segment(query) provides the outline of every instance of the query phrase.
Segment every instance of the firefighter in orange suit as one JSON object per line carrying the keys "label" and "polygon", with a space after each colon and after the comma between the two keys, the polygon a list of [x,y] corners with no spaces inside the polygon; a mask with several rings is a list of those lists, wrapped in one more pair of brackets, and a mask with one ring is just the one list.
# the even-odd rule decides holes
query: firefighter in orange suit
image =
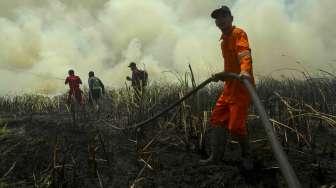
{"label": "firefighter in orange suit", "polygon": [[[210,122],[211,122],[212,129],[210,133],[211,153],[209,159],[199,161],[206,164],[220,161],[223,156],[225,147],[229,134],[234,138],[238,140],[240,144],[242,152],[242,157],[247,157],[250,151],[245,123],[248,115],[248,110],[251,103],[251,98],[247,90],[241,81],[230,79],[224,79],[222,76],[222,72],[213,75],[214,82],[220,80],[225,82],[224,89],[212,111]],[[222,55],[224,59],[224,72],[230,72],[240,74],[240,76],[247,78],[254,84],[254,80],[252,68],[252,59],[247,34],[241,29],[232,25],[233,19],[230,9],[226,6],[222,6],[222,7],[213,11],[211,16],[215,21],[217,27],[222,31],[221,44]]]}

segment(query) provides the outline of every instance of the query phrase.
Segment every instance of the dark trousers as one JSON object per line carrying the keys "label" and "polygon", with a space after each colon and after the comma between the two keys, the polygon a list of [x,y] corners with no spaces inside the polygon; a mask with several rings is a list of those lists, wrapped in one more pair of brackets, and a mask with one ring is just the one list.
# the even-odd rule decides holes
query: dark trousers
{"label": "dark trousers", "polygon": [[90,104],[93,104],[94,101],[96,104],[101,97],[101,90],[99,89],[95,89],[97,90],[90,90],[90,93],[89,98]]}

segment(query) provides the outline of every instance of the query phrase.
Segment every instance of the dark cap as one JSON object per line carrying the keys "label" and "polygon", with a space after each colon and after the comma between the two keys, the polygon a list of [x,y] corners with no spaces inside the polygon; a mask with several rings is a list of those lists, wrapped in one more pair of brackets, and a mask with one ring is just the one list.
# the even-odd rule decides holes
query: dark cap
{"label": "dark cap", "polygon": [[71,68],[68,72],[68,74],[73,75],[74,74],[74,70],[72,69]]}
{"label": "dark cap", "polygon": [[221,16],[227,16],[227,15],[231,16],[231,12],[229,7],[225,6],[223,6],[220,8],[215,10],[211,13],[211,17],[215,19]]}
{"label": "dark cap", "polygon": [[88,76],[94,76],[94,72],[92,71],[91,70],[88,74],[90,75]]}
{"label": "dark cap", "polygon": [[131,62],[128,67],[136,67],[136,63],[135,62]]}

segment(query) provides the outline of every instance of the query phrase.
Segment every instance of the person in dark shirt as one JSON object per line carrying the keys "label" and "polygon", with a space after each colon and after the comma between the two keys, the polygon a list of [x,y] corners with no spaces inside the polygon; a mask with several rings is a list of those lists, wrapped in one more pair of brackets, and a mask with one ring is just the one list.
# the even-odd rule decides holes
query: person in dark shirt
{"label": "person in dark shirt", "polygon": [[134,89],[134,94],[136,103],[140,106],[142,106],[143,97],[145,96],[145,88],[147,85],[147,83],[148,75],[146,71],[138,69],[136,63],[132,62],[131,62],[128,67],[131,69],[132,75],[131,77],[127,76],[126,79],[129,81],[131,81],[133,89]]}
{"label": "person in dark shirt", "polygon": [[135,90],[139,90],[140,91],[144,89],[147,84],[147,78],[148,76],[146,71],[138,69],[138,68],[136,64],[137,63],[131,62],[128,67],[131,69],[132,73],[131,77],[127,76],[126,78],[127,80],[132,82],[132,86]]}
{"label": "person in dark shirt", "polygon": [[95,104],[97,106],[95,106],[97,109],[98,100],[101,98],[102,94],[105,94],[105,89],[104,85],[101,80],[97,77],[95,76],[93,71],[90,71],[89,74],[88,82],[89,88],[89,100],[91,104]]}

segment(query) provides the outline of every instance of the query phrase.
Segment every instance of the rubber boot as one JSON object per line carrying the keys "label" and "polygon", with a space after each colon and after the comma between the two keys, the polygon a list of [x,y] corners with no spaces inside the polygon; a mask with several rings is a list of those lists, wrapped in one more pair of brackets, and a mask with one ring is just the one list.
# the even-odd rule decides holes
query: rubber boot
{"label": "rubber boot", "polygon": [[242,157],[246,157],[250,155],[251,154],[250,145],[247,137],[244,137],[240,139],[239,142],[239,143],[241,147],[241,155]]}
{"label": "rubber boot", "polygon": [[244,137],[239,140],[239,143],[241,147],[241,155],[243,159],[242,163],[243,167],[247,170],[251,170],[254,166],[251,154],[251,150],[249,142],[247,137]]}
{"label": "rubber boot", "polygon": [[228,134],[226,129],[224,128],[213,128],[211,134],[210,142],[211,146],[211,154],[208,158],[204,160],[200,160],[200,163],[203,165],[216,164],[220,162],[223,157],[227,140]]}

